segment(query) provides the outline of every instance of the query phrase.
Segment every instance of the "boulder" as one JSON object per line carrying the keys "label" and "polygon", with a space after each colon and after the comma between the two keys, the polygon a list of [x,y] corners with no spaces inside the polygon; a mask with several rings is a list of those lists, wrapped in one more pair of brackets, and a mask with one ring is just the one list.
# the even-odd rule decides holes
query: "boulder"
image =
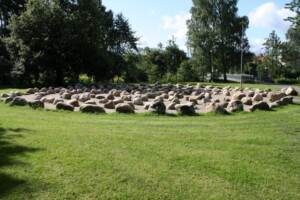
{"label": "boulder", "polygon": [[148,100],[148,99],[147,95],[142,95],[141,98],[141,100],[147,102]]}
{"label": "boulder", "polygon": [[80,111],[84,113],[105,113],[104,107],[103,109],[102,107],[95,105],[90,105],[84,104],[86,105],[82,105],[80,108]]}
{"label": "boulder", "polygon": [[126,95],[121,97],[124,101],[131,101],[132,99],[133,98],[129,95]]}
{"label": "boulder", "polygon": [[193,104],[178,104],[180,105],[176,105],[175,108],[177,111],[178,112],[184,115],[194,115],[196,112]]}
{"label": "boulder", "polygon": [[26,93],[30,94],[34,94],[36,91],[32,88],[28,88],[26,92]]}
{"label": "boulder", "polygon": [[15,97],[11,103],[11,105],[12,105],[15,106],[13,105],[20,106],[26,106],[28,103],[24,98],[20,97]]}
{"label": "boulder", "polygon": [[254,97],[255,93],[254,91],[250,91],[247,93],[247,97]]}
{"label": "boulder", "polygon": [[82,102],[85,102],[91,99],[90,94],[88,93],[84,93],[80,95],[78,100]]}
{"label": "boulder", "polygon": [[134,105],[144,105],[144,104],[141,98],[137,97],[133,99],[132,102]]}
{"label": "boulder", "polygon": [[272,103],[273,102],[279,100],[286,96],[285,93],[277,92],[270,92],[268,95],[268,97]]}
{"label": "boulder", "polygon": [[78,107],[79,105],[79,101],[74,99],[69,101],[66,103],[75,107]]}
{"label": "boulder", "polygon": [[252,101],[251,97],[243,97],[245,98],[241,98],[243,99],[241,100],[244,105],[252,105]]}
{"label": "boulder", "polygon": [[166,109],[169,110],[175,110],[175,106],[178,105],[176,103],[172,103],[168,105]]}
{"label": "boulder", "polygon": [[202,84],[201,83],[197,83],[196,89],[197,88],[199,89],[204,88]]}
{"label": "boulder", "polygon": [[74,111],[74,106],[61,102],[60,102],[56,104],[56,109],[61,110]]}
{"label": "boulder", "polygon": [[207,98],[205,98],[201,100],[203,104],[204,103],[211,103],[211,99]]}
{"label": "boulder", "polygon": [[154,102],[164,102],[164,98],[160,96],[156,96],[158,97],[155,97]]}
{"label": "boulder", "polygon": [[246,94],[245,94],[241,92],[238,92],[234,94],[232,98],[232,100],[240,100],[245,97],[246,97]]}
{"label": "boulder", "polygon": [[263,102],[265,101],[261,101],[256,103],[248,109],[252,112],[258,109],[259,110],[270,110],[270,108],[268,104],[269,103]]}
{"label": "boulder", "polygon": [[116,99],[118,100],[113,100],[113,101],[116,105],[120,103],[124,103],[124,100],[122,99]]}
{"label": "boulder", "polygon": [[105,96],[101,95],[96,95],[95,98],[100,100],[101,99],[105,99]]}
{"label": "boulder", "polygon": [[115,109],[116,109],[116,112],[121,113],[135,113],[134,109],[129,104],[125,103],[120,103],[122,104],[118,104]]}
{"label": "boulder", "polygon": [[260,94],[255,94],[253,98],[253,101],[263,101],[263,96]]}
{"label": "boulder", "polygon": [[61,98],[65,99],[70,100],[72,96],[73,95],[67,92],[64,92],[61,96]]}
{"label": "boulder", "polygon": [[28,102],[28,105],[33,108],[35,109],[38,108],[44,108],[45,106],[44,107],[44,102],[43,102],[36,100],[37,101]]}
{"label": "boulder", "polygon": [[166,107],[164,103],[160,101],[156,101],[158,102],[155,102],[151,104],[150,105],[148,109],[150,112],[160,114],[165,114],[166,112]]}
{"label": "boulder", "polygon": [[233,112],[239,111],[243,111],[244,109],[242,101],[238,100],[234,100],[230,101],[227,107],[228,111]]}
{"label": "boulder", "polygon": [[111,100],[105,104],[104,107],[108,109],[115,109],[115,105],[116,106],[114,102]]}
{"label": "boulder", "polygon": [[83,103],[91,105],[96,105],[96,102],[93,100],[89,100]]}
{"label": "boulder", "polygon": [[107,99],[101,99],[99,102],[99,103],[104,104],[110,101]]}
{"label": "boulder", "polygon": [[79,100],[79,96],[81,95],[77,94],[73,94],[71,98],[71,99],[78,100]]}
{"label": "boulder", "polygon": [[287,90],[285,92],[286,95],[291,96],[298,96],[298,93],[294,88],[291,87],[287,88]]}
{"label": "boulder", "polygon": [[109,100],[114,100],[115,99],[113,94],[108,94],[106,98]]}
{"label": "boulder", "polygon": [[8,98],[4,98],[4,100],[3,100],[5,104],[9,103],[13,101],[13,98],[11,97],[6,97]]}
{"label": "boulder", "polygon": [[62,104],[64,101],[64,100],[60,98],[55,98],[55,101],[54,99],[53,104],[57,105],[57,104],[61,102]]}
{"label": "boulder", "polygon": [[151,102],[147,102],[146,104],[145,102],[144,109],[147,110],[148,110],[150,106],[152,103]]}
{"label": "boulder", "polygon": [[221,112],[223,113],[227,111],[219,104],[217,103],[213,103],[209,104],[207,107],[206,105],[206,110],[209,112]]}
{"label": "boulder", "polygon": [[285,105],[292,104],[293,102],[293,97],[283,97],[281,100],[282,104]]}

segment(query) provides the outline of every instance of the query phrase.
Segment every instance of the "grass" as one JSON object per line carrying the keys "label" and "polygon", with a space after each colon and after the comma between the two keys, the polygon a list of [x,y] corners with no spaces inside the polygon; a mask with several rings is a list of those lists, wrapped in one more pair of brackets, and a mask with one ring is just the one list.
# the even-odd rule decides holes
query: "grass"
{"label": "grass", "polygon": [[180,116],[176,115],[162,116],[147,114],[126,115],[122,114],[107,114],[101,115],[41,110],[33,110],[27,107],[13,107],[0,103],[0,199],[22,200],[27,199],[150,199],[257,199],[277,199],[296,200],[300,199],[300,104],[295,104],[272,111],[257,111],[253,113],[241,113],[229,115],[208,114],[199,116]]}

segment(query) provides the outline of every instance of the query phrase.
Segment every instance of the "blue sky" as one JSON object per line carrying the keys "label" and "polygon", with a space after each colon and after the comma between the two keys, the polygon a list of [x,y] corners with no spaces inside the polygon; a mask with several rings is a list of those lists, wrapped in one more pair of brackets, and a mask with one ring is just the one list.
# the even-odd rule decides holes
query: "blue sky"
{"label": "blue sky", "polygon": [[[186,37],[185,35],[187,30],[185,22],[190,16],[189,12],[192,5],[192,0],[102,0],[104,5],[115,13],[123,13],[130,23],[137,36],[140,37],[140,46],[145,46],[156,47],[159,42],[166,44],[168,40],[175,36],[177,44],[179,45],[181,49],[186,50]],[[262,44],[272,30],[275,30],[283,41],[285,38],[285,34],[289,26],[289,23],[284,21],[283,19],[294,14],[290,11],[284,8],[286,3],[290,2],[290,0],[239,0],[238,7],[240,16],[245,15],[249,17],[250,21],[250,25],[247,31],[247,36],[250,42],[251,50],[257,54],[261,53]]]}

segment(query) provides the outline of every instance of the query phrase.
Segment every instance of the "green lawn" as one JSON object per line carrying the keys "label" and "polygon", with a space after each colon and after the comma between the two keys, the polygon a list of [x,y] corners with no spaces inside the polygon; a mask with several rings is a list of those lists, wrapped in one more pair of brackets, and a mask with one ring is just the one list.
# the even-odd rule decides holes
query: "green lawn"
{"label": "green lawn", "polygon": [[171,199],[239,199],[260,200],[273,199],[300,200],[300,104],[295,104],[272,111],[259,111],[252,113],[241,113],[230,115],[217,115],[209,114],[201,116],[188,117],[178,116],[155,116],[147,114],[124,115],[120,114],[93,115],[77,113],[40,110],[32,110],[27,107],[13,107],[0,103],[0,199],[9,199],[13,200],[34,199],[48,200],[59,199]]}

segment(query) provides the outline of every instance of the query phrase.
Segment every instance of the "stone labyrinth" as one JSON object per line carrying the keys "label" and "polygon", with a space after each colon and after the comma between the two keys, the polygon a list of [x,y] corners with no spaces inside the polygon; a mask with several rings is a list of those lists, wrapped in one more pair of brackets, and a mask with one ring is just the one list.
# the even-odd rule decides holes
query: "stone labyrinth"
{"label": "stone labyrinth", "polygon": [[298,95],[297,91],[293,88],[283,89],[279,92],[268,89],[263,90],[246,88],[243,91],[240,87],[233,88],[229,86],[223,88],[219,87],[209,86],[204,87],[200,82],[195,87],[191,84],[186,85],[178,84],[174,85],[169,83],[165,86],[157,82],[153,87],[142,82],[139,86],[133,85],[101,85],[88,87],[78,84],[65,88],[61,87],[57,88],[52,87],[46,88],[29,88],[26,93],[15,92],[6,93],[1,95],[3,101],[12,105],[23,106],[29,105],[34,108],[40,108],[55,109],[96,113],[110,113],[114,112],[125,113],[132,113],[149,112],[161,114],[179,112],[186,115],[192,115],[196,113],[248,111],[251,112],[255,110],[268,110],[280,106],[284,106],[293,103],[293,97]]}

